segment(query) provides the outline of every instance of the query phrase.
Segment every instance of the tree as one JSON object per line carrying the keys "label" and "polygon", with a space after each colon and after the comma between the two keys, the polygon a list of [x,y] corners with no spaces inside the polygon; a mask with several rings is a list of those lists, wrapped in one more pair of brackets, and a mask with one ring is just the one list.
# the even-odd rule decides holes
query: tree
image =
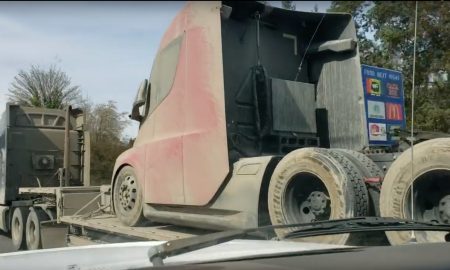
{"label": "tree", "polygon": [[123,129],[129,124],[126,113],[119,113],[117,109],[116,102],[110,100],[106,103],[102,104],[98,104],[94,106],[88,104],[92,109],[86,107],[86,110],[92,110],[87,117],[87,127],[91,134],[92,139],[96,141],[106,141],[104,140],[120,141],[121,139]]}
{"label": "tree", "polygon": [[77,104],[80,100],[80,87],[71,85],[71,80],[67,74],[56,67],[52,66],[47,70],[41,68],[33,65],[29,71],[21,70],[19,72],[15,77],[9,88],[9,98],[12,102],[27,106],[59,109],[63,109],[68,105]]}
{"label": "tree", "polygon": [[[330,11],[338,11],[351,13],[355,19],[360,44],[361,60],[365,64],[400,70],[404,76],[405,102],[408,126],[411,122],[411,100],[412,78],[414,31],[415,2],[365,2],[361,1],[355,2],[333,1]],[[415,122],[415,127],[424,130],[449,132],[450,124],[450,88],[448,77],[442,76],[436,80],[430,81],[435,74],[448,75],[450,68],[450,54],[446,46],[450,41],[450,2],[431,2],[419,2],[417,33],[416,66],[415,87],[416,91]],[[372,37],[366,33],[372,33]]]}
{"label": "tree", "polygon": [[296,10],[296,6],[294,2],[293,4],[293,1],[281,1],[282,7],[285,9],[292,10]]}
{"label": "tree", "polygon": [[90,132],[91,142],[91,182],[93,185],[108,184],[111,179],[111,173],[114,166],[115,160],[120,154],[131,146],[133,142],[128,142],[122,138],[122,133],[124,129],[129,123],[126,117],[126,113],[119,113],[115,102],[109,100],[107,103],[94,105],[89,101],[84,101],[84,110],[86,117],[86,129]]}

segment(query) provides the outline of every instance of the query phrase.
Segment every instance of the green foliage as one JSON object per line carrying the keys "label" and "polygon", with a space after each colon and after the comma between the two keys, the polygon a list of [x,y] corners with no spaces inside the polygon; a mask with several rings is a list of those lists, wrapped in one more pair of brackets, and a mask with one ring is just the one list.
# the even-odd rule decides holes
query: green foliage
{"label": "green foliage", "polygon": [[115,143],[110,141],[97,141],[91,145],[91,185],[95,186],[105,184],[110,184],[114,165],[117,157],[124,151],[130,147],[126,142]]}
{"label": "green foliage", "polygon": [[[450,53],[447,47],[450,42],[450,2],[437,2],[419,1],[417,35],[415,91],[415,128],[423,130],[449,132],[450,124],[450,88],[448,77],[450,66]],[[411,105],[414,31],[415,2],[367,2],[359,1],[355,2],[333,1],[329,11],[334,11],[351,13],[355,19],[359,42],[359,48],[361,56],[361,62],[365,64],[394,69],[401,71],[404,77],[405,101],[408,126],[411,122]],[[433,74],[436,79],[429,81]]]}
{"label": "green foliage", "polygon": [[91,142],[91,184],[94,185],[109,184],[110,182],[114,165],[116,159],[122,152],[131,147],[131,142],[127,142],[122,137],[122,133],[124,129],[129,123],[125,113],[119,113],[115,102],[109,100],[107,103],[94,105],[88,101],[85,101],[83,106],[86,116],[86,129],[90,132]]}
{"label": "green foliage", "polygon": [[43,69],[38,66],[31,66],[30,71],[20,70],[19,72],[10,86],[9,91],[9,97],[10,101],[22,105],[36,107],[42,107],[56,109],[62,109],[69,105],[74,105],[80,101],[80,93],[79,86],[71,86],[71,81],[66,73],[52,66],[47,70]]}

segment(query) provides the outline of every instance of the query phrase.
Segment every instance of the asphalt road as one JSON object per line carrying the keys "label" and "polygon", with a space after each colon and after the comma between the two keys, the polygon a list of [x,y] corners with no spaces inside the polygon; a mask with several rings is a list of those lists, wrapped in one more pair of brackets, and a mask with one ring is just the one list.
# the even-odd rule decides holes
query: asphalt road
{"label": "asphalt road", "polygon": [[12,246],[11,239],[3,234],[0,234],[0,253],[3,253],[10,252],[14,251]]}

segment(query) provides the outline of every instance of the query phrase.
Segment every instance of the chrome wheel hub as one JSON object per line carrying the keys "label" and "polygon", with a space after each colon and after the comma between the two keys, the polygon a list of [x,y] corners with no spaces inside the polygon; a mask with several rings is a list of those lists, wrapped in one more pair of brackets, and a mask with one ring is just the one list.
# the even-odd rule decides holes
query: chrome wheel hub
{"label": "chrome wheel hub", "polygon": [[327,202],[329,201],[329,197],[323,192],[317,191],[313,191],[304,202],[301,203],[300,208],[300,214],[302,222],[313,222],[319,220],[320,216],[325,214],[329,214],[327,210]]}
{"label": "chrome wheel hub", "polygon": [[135,178],[131,176],[126,176],[124,180],[121,184],[119,190],[119,199],[121,207],[126,211],[131,211],[134,207],[136,202],[137,196],[137,184]]}

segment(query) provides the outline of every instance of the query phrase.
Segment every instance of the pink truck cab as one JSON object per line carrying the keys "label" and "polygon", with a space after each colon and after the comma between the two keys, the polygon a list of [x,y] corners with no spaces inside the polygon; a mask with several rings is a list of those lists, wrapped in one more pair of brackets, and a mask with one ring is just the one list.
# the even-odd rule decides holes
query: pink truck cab
{"label": "pink truck cab", "polygon": [[[188,2],[175,18],[163,37],[148,80],[141,82],[130,117],[141,124],[133,147],[117,157],[112,179],[114,211],[122,222],[131,226],[142,224],[145,220],[170,223],[210,229],[245,228],[271,223],[278,224],[367,215],[370,210],[371,199],[362,180],[362,174],[376,174],[361,168],[372,162],[364,155],[354,152],[367,145],[367,140],[359,57],[353,20],[349,14],[328,14],[291,11],[267,6],[257,2]],[[356,176],[341,164],[346,163],[360,174]],[[346,237],[334,236],[335,242],[345,242]],[[350,151],[331,150],[345,147]]]}

